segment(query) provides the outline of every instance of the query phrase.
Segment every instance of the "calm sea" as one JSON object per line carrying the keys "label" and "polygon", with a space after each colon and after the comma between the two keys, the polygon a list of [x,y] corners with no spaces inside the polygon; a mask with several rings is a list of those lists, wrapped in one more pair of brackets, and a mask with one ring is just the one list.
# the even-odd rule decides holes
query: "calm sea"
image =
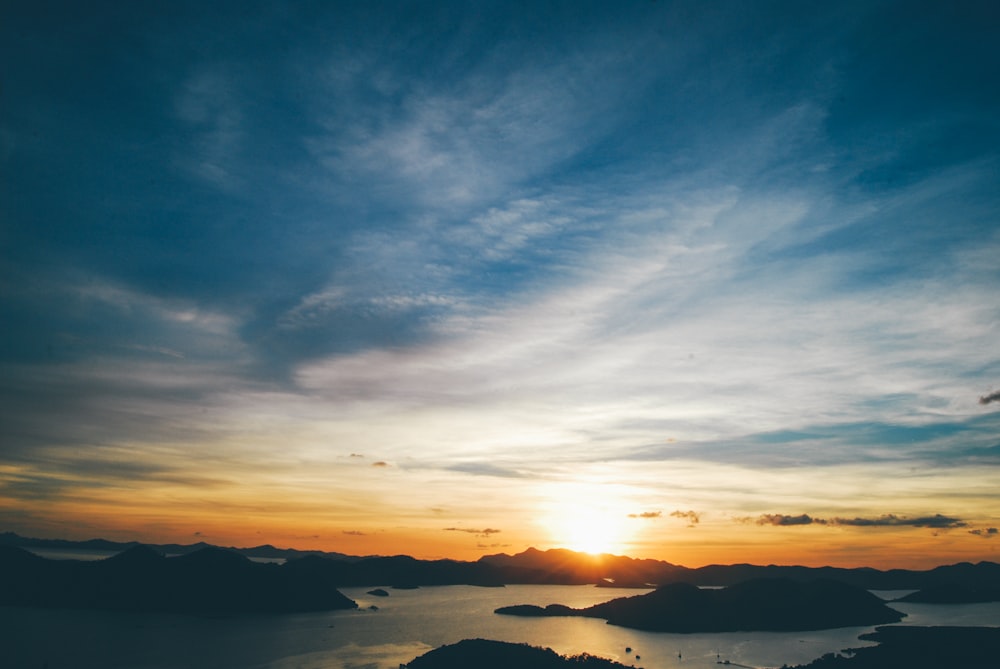
{"label": "calm sea", "polygon": [[[562,654],[589,653],[648,668],[718,669],[719,659],[751,667],[770,667],[807,662],[828,652],[865,645],[856,636],[873,628],[861,627],[813,632],[781,633],[671,634],[641,632],[608,625],[599,620],[575,618],[533,619],[494,615],[495,607],[521,603],[543,604],[561,603],[577,607],[639,592],[580,586],[509,586],[502,588],[449,586],[390,591],[389,598],[366,595],[367,588],[346,588],[342,591],[360,604],[362,610],[307,614],[219,619],[202,619],[182,616],[0,607],[0,665],[14,669],[154,669],[193,668],[238,669],[393,669],[432,648],[466,638],[480,637],[549,647]],[[894,604],[909,615],[904,625],[1000,625],[1000,603],[969,605]]]}

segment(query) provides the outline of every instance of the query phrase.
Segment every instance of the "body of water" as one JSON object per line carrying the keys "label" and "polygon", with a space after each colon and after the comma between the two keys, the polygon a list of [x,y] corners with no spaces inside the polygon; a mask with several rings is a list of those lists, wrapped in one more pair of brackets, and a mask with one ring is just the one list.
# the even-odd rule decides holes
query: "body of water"
{"label": "body of water", "polygon": [[[562,654],[590,653],[645,668],[717,669],[718,659],[752,667],[770,667],[807,662],[826,653],[869,644],[857,640],[857,636],[874,628],[862,627],[810,632],[770,633],[674,634],[644,632],[608,625],[601,620],[577,618],[521,618],[493,614],[496,607],[522,603],[545,605],[555,602],[580,607],[642,591],[575,586],[512,586],[497,589],[466,586],[427,587],[414,590],[390,590],[389,598],[366,595],[367,588],[345,588],[341,591],[359,603],[361,610],[289,615],[210,619],[170,615],[0,607],[4,667],[32,669],[169,669],[175,668],[249,669],[392,669],[437,646],[475,637],[525,643],[551,648]],[[909,615],[902,624],[1000,626],[1000,603],[965,605],[899,604],[891,605]]]}

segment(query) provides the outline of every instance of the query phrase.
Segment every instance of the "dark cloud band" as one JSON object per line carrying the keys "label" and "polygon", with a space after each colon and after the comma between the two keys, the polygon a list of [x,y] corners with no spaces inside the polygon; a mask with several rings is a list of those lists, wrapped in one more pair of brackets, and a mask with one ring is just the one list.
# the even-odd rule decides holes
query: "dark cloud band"
{"label": "dark cloud band", "polygon": [[829,519],[813,517],[807,514],[794,515],[778,514],[763,514],[755,519],[739,519],[743,522],[751,521],[758,525],[783,526],[825,525],[861,527],[910,527],[944,529],[966,527],[967,523],[959,519],[950,517],[940,514],[912,518],[890,514],[886,514],[876,518],[843,518],[837,517]]}
{"label": "dark cloud band", "polygon": [[995,391],[990,393],[979,398],[979,404],[983,405],[987,405],[991,403],[1000,401],[1000,391]]}

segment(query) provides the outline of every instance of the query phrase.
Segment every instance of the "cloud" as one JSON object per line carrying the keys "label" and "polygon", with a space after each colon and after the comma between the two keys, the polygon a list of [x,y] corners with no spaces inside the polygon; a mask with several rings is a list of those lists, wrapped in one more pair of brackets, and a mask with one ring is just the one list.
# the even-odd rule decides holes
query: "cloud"
{"label": "cloud", "polygon": [[934,528],[940,529],[964,527],[968,524],[958,519],[938,514],[923,517],[911,518],[887,514],[877,518],[855,518],[851,519],[837,518],[830,520],[831,524],[861,527],[883,527],[904,526]]}
{"label": "cloud", "polygon": [[689,527],[692,527],[696,525],[700,522],[700,513],[690,510],[686,511],[674,510],[669,516],[682,519],[689,521]]}
{"label": "cloud", "polygon": [[629,514],[628,518],[632,518],[653,519],[658,518],[662,516],[662,512],[658,511],[648,511],[646,512]]}
{"label": "cloud", "polygon": [[352,536],[367,536],[367,533],[361,531],[353,530],[344,530],[341,534]]}
{"label": "cloud", "polygon": [[989,394],[979,397],[979,404],[984,405],[990,404],[992,402],[1000,402],[1000,390],[989,393]]}
{"label": "cloud", "polygon": [[[659,3],[523,17],[499,5],[483,13],[441,9],[409,22],[383,22],[377,12],[288,12],[278,22],[299,37],[293,50],[259,36],[271,17],[184,17],[168,30],[136,21],[135,32],[156,40],[152,49],[94,54],[92,29],[41,35],[15,16],[0,28],[16,59],[1,134],[10,165],[0,269],[0,476],[9,508],[50,509],[48,502],[110,500],[110,488],[172,484],[200,496],[206,478],[232,478],[263,489],[253,499],[275,499],[277,481],[307,482],[301,494],[320,500],[318,480],[334,476],[345,500],[378,499],[380,517],[401,516],[428,503],[467,510],[470,497],[495,510],[513,499],[498,490],[563,476],[597,461],[627,475],[613,481],[636,492],[621,510],[675,508],[654,474],[683,484],[686,502],[716,515],[737,508],[773,509],[778,493],[827,509],[881,477],[878,496],[852,520],[772,513],[762,524],[955,527],[958,519],[877,517],[882,509],[984,508],[984,517],[997,516],[989,465],[997,458],[998,411],[969,416],[969,401],[995,378],[997,214],[995,127],[971,72],[983,71],[948,40],[976,47],[977,31],[938,30],[946,57],[931,66],[918,34],[937,17],[908,17],[885,52],[857,47],[871,14],[761,15],[768,49],[759,49],[742,13],[676,11]],[[384,458],[371,467],[403,467],[422,483],[445,480],[433,497],[389,483],[359,460],[348,474],[332,443]],[[95,73],[105,77],[101,95],[51,97]],[[224,39],[204,41],[213,24],[230,26]],[[699,515],[679,510],[668,516],[697,524]],[[717,54],[706,77],[703,53]]]}
{"label": "cloud", "polygon": [[449,527],[443,529],[446,531],[452,531],[472,534],[480,538],[487,538],[492,535],[500,533],[501,530],[492,528],[476,529],[471,528]]}
{"label": "cloud", "polygon": [[756,524],[761,525],[787,526],[808,525],[815,523],[825,524],[826,521],[815,519],[806,514],[793,516],[782,514],[763,514],[756,520]]}
{"label": "cloud", "polygon": [[976,535],[987,539],[992,538],[999,534],[1000,534],[1000,529],[993,527],[988,528],[982,528],[970,530],[969,531],[970,534]]}
{"label": "cloud", "polygon": [[785,526],[820,525],[860,527],[910,527],[944,529],[956,528],[968,526],[966,522],[940,514],[912,518],[890,514],[886,514],[876,518],[842,518],[838,517],[827,519],[813,517],[807,514],[794,515],[776,514],[763,514],[756,519],[748,518],[739,518],[741,522],[754,522],[759,525]]}
{"label": "cloud", "polygon": [[444,467],[451,471],[459,472],[476,475],[506,478],[524,478],[526,475],[521,472],[511,469],[499,466],[486,462],[464,462]]}

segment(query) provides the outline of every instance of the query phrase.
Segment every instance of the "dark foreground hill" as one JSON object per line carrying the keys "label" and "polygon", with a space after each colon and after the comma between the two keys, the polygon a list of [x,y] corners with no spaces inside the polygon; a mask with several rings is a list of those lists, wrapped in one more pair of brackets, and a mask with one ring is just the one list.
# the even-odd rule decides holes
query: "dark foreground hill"
{"label": "dark foreground hill", "polygon": [[890,626],[877,628],[874,633],[862,635],[861,639],[875,641],[879,645],[855,649],[844,654],[829,654],[797,669],[981,669],[998,666],[1000,655],[1000,628],[927,627]]}
{"label": "dark foreground hill", "polygon": [[0,604],[52,608],[82,608],[212,615],[281,613],[356,608],[356,603],[344,596],[331,583],[285,566],[255,563],[241,555],[224,549],[209,547],[178,557],[166,558],[148,547],[136,546],[102,561],[48,560],[16,547],[0,546]]}
{"label": "dark foreground hill", "polygon": [[[808,664],[784,669],[981,669],[995,666],[1000,653],[1000,628],[926,627],[891,626],[878,628],[873,633],[862,635],[860,639],[874,641],[879,645],[828,654]],[[587,655],[563,657],[548,649],[481,639],[471,639],[435,649],[406,664],[406,669],[506,669],[513,667],[520,669],[619,669],[625,666],[609,660]]]}
{"label": "dark foreground hill", "polygon": [[560,656],[550,649],[534,647],[524,644],[518,644],[480,639],[470,639],[435,649],[413,660],[405,666],[409,669],[509,669],[513,667],[520,669],[625,669],[625,665],[586,654],[569,657]]}
{"label": "dark foreground hill", "polygon": [[800,631],[899,622],[905,615],[888,607],[881,599],[862,589],[835,581],[798,582],[787,579],[756,579],[717,590],[708,590],[682,583],[671,584],[642,595],[615,599],[583,609],[554,605],[543,608],[527,605],[499,608],[495,613],[525,616],[573,616],[603,618],[611,624],[643,630],[682,633],[748,631]]}

